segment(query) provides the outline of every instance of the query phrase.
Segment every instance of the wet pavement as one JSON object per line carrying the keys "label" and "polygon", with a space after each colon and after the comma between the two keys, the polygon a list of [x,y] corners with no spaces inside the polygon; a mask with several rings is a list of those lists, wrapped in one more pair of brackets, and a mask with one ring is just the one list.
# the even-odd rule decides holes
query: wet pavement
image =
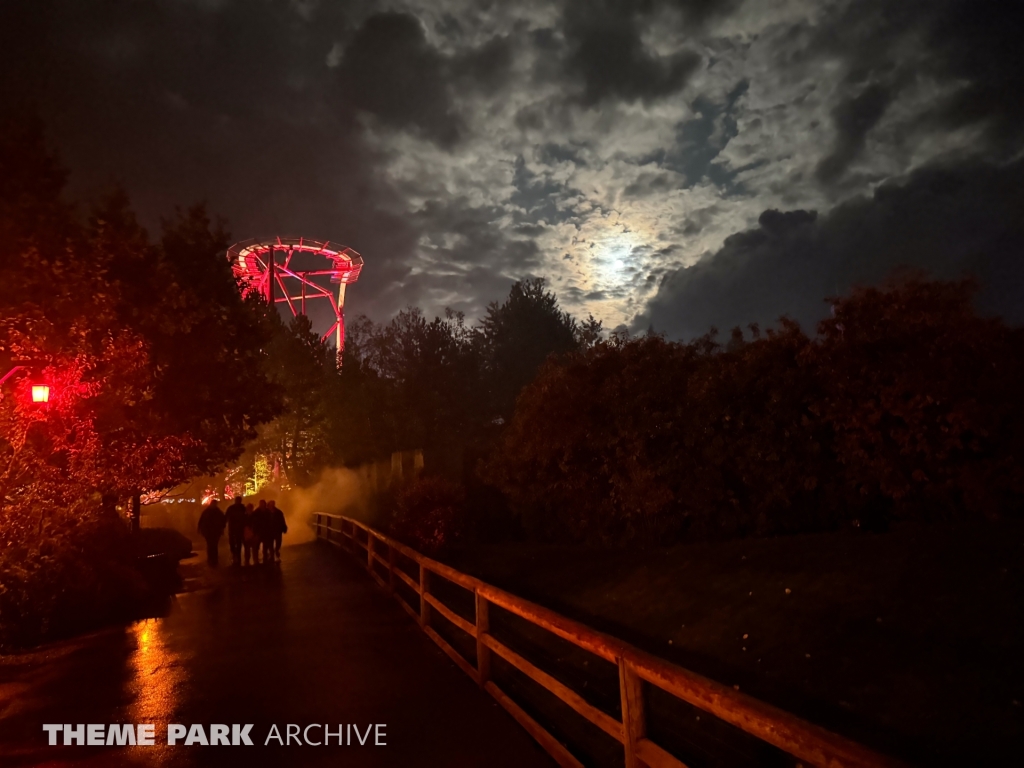
{"label": "wet pavement", "polygon": [[[347,556],[313,543],[284,548],[282,564],[247,568],[187,566],[200,576],[196,590],[177,595],[167,616],[49,646],[26,654],[0,658],[0,765],[7,766],[350,766],[550,766],[554,764],[517,723],[471,681],[416,626],[409,616]],[[110,723],[154,723],[155,746],[63,746],[61,733],[49,747],[43,723]],[[322,746],[264,743],[274,724],[285,739],[288,725],[328,724],[334,733],[340,724],[351,725],[364,735],[369,724],[383,724],[382,746],[374,746],[375,731],[362,744],[347,730],[351,744]],[[166,745],[167,723],[202,724],[209,739],[211,724],[254,724],[249,734],[254,746]],[[322,741],[323,728],[308,730],[309,741]]]}

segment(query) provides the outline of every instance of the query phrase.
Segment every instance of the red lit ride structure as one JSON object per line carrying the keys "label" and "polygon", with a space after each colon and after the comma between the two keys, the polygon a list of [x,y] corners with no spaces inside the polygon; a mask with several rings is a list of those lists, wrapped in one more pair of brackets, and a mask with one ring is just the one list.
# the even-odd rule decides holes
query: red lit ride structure
{"label": "red lit ride structure", "polygon": [[[334,332],[339,356],[344,346],[344,307],[346,286],[357,281],[364,263],[361,255],[351,248],[329,242],[302,238],[279,237],[265,240],[254,239],[234,244],[226,253],[243,295],[259,294],[271,305],[286,303],[293,316],[306,313],[306,302],[315,299],[328,299],[335,314],[335,323],[320,337],[325,340]],[[297,254],[308,254],[322,258],[327,262],[321,268],[301,269],[293,267],[293,259]],[[321,284],[328,277],[331,284],[338,284],[337,297],[329,287]]]}

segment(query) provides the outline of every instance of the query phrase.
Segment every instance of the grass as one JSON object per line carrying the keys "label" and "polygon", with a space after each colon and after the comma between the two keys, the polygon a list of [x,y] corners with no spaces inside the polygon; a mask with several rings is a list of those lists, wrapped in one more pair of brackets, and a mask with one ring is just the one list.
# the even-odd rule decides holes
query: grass
{"label": "grass", "polygon": [[576,546],[509,544],[463,548],[448,558],[459,569],[628,641],[679,664],[875,748],[914,763],[945,765],[1024,764],[1024,566],[1024,523],[929,526],[905,525],[885,534],[820,534],[643,549],[602,549]]}

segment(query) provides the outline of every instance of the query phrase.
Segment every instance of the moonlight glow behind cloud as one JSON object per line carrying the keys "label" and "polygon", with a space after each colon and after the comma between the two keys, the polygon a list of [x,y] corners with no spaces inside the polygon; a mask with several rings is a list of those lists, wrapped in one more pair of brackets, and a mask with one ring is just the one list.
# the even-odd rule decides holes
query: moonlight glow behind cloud
{"label": "moonlight glow behind cloud", "polygon": [[[761,0],[612,1],[514,4],[457,0],[352,3],[208,0],[119,4],[52,0],[7,4],[1,28],[21,31],[4,46],[3,104],[30,103],[39,111],[72,173],[72,190],[83,198],[121,182],[151,226],[174,205],[201,199],[227,217],[236,238],[295,233],[345,242],[366,255],[367,268],[349,307],[382,319],[409,303],[437,313],[446,305],[476,315],[517,277],[546,276],[570,312],[686,336],[715,323],[766,321],[885,271],[907,259],[895,248],[880,260],[867,254],[838,257],[831,241],[806,254],[783,237],[771,253],[743,251],[731,235],[762,232],[765,210],[817,210],[819,228],[859,205],[877,242],[889,242],[909,217],[879,221],[888,199],[875,192],[918,184],[940,167],[970,186],[978,173],[1001,179],[1022,147],[1024,66],[1013,34],[1024,26],[1008,3]],[[979,253],[966,246],[953,255],[916,254],[908,261],[942,273],[974,268]],[[985,217],[993,237],[976,239],[1011,285],[1018,271],[993,243],[1012,226],[1012,217]],[[962,227],[946,233],[953,240],[976,224],[970,200],[953,195],[950,217]],[[936,203],[912,192],[906,205]]]}

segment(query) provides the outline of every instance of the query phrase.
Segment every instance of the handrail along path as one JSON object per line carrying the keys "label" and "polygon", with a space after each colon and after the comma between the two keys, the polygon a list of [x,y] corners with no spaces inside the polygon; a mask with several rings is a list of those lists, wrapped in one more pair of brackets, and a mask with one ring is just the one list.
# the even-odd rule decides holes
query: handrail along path
{"label": "handrail along path", "polygon": [[[495,654],[558,698],[588,721],[623,745],[626,768],[687,768],[685,763],[648,738],[644,685],[654,686],[797,758],[803,764],[825,768],[896,768],[903,764],[777,708],[673,664],[564,616],[504,591],[432,559],[357,520],[345,516],[316,513],[316,537],[355,554],[365,548],[365,566],[370,575],[400,603],[426,633],[453,661],[507,710],[561,766],[582,768],[582,762],[491,679],[491,654]],[[490,632],[489,609],[493,604],[556,636],[618,667],[621,720],[588,702],[582,696],[496,639]],[[431,592],[431,575],[437,575],[469,591],[474,595],[475,621],[471,622],[456,613]],[[436,612],[476,641],[475,667],[431,626],[431,613]],[[401,581],[421,598],[418,612],[397,593],[396,580]],[[394,564],[398,552],[419,566],[418,580]],[[375,571],[375,563],[387,569],[387,581]],[[363,532],[366,540],[361,542],[358,530]]]}

